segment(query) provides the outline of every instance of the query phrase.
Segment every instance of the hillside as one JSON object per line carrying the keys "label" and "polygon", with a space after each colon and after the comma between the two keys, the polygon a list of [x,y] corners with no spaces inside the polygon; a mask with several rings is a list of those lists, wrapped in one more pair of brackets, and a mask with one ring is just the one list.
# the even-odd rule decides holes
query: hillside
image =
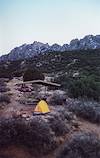
{"label": "hillside", "polygon": [[96,99],[94,100],[99,100],[100,84],[100,50],[98,49],[96,50],[90,50],[63,52],[49,52],[35,56],[34,57],[27,60],[21,60],[10,62],[2,62],[0,65],[0,73],[1,77],[8,77],[12,78],[13,76],[15,77],[22,76],[23,72],[28,68],[36,69],[43,73],[49,74],[47,75],[52,78],[52,80],[61,84],[63,89],[67,92],[68,90],[69,95],[76,98],[80,96],[92,98]]}
{"label": "hillside", "polygon": [[[100,122],[100,50],[98,49],[96,50],[75,51],[59,52],[49,52],[37,55],[32,58],[25,60],[21,60],[4,62],[0,63],[0,157],[3,158],[58,158],[76,158],[80,157],[85,158],[100,158],[100,130],[99,126]],[[24,86],[20,84],[24,80],[30,79],[32,76],[34,79],[39,78],[46,81],[60,83],[61,87],[57,88],[53,87],[44,87],[46,86],[35,84],[37,85],[29,84]],[[39,100],[44,97],[46,97],[49,106],[50,112],[44,115],[34,115],[33,112]]]}
{"label": "hillside", "polygon": [[[46,94],[48,94],[47,101],[49,105],[50,113],[43,115],[44,114],[38,115],[33,115],[33,111],[38,101],[35,99],[39,97],[39,99],[43,95],[42,91],[45,93],[42,86],[37,87],[33,85],[28,85],[25,87],[21,87],[18,83],[22,82],[22,77],[18,77],[11,80],[5,79],[0,79],[0,91],[3,90],[0,96],[0,158],[59,158],[65,158],[66,156],[75,158],[79,157],[86,158],[86,157],[91,158],[91,151],[93,154],[93,158],[100,158],[100,129],[99,125],[100,121],[100,107],[99,103],[93,102],[74,100],[65,95],[67,101],[63,103],[63,97],[64,93],[61,94],[61,90],[47,90]],[[81,146],[78,145],[81,144]]]}

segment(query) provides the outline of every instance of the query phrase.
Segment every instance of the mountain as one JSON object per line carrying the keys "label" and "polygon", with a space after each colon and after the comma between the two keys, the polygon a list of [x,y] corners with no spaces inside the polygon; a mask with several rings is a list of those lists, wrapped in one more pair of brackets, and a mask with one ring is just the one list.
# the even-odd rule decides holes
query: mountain
{"label": "mountain", "polygon": [[45,44],[35,41],[31,44],[25,44],[19,47],[17,47],[11,50],[11,52],[9,54],[1,56],[0,59],[2,61],[11,60],[12,61],[20,59],[25,59],[30,58],[37,54],[44,52],[45,52],[50,49],[50,46],[47,44]]}
{"label": "mountain", "polygon": [[94,35],[89,35],[87,36],[86,36],[82,39],[79,40],[77,39],[71,41],[69,47],[70,50],[80,50],[95,49],[99,49],[100,47],[100,35],[92,36]]}
{"label": "mountain", "polygon": [[39,53],[50,52],[58,51],[62,52],[66,51],[81,50],[96,49],[100,49],[100,35],[92,36],[94,35],[88,35],[86,36],[82,39],[78,40],[80,39],[73,39],[68,46],[68,44],[61,45],[63,46],[56,44],[54,44],[50,46],[47,42],[46,44],[39,42],[35,41],[31,44],[25,44],[21,46],[15,48],[11,50],[11,52],[9,54],[1,56],[0,59],[0,61],[11,61],[23,59],[27,59],[35,56],[36,55],[41,54]]}

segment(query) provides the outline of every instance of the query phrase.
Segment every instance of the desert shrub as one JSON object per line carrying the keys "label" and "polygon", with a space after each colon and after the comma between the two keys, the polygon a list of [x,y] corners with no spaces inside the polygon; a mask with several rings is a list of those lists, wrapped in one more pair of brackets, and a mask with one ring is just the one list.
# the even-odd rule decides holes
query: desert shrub
{"label": "desert shrub", "polygon": [[6,86],[5,80],[2,78],[0,80],[0,86]]}
{"label": "desert shrub", "polygon": [[12,158],[10,157],[9,156],[4,154],[0,154],[0,158]]}
{"label": "desert shrub", "polygon": [[66,100],[66,96],[63,94],[55,93],[50,97],[49,101],[51,105],[61,105],[65,104]]}
{"label": "desert shrub", "polygon": [[23,71],[21,70],[15,70],[17,71],[13,72],[13,76],[16,77],[21,77],[23,75]]}
{"label": "desert shrub", "polygon": [[3,66],[1,70],[0,68],[0,78],[7,78],[12,79],[13,75],[12,77],[12,73],[10,69],[5,69]]}
{"label": "desert shrub", "polygon": [[52,118],[50,121],[52,131],[55,132],[55,136],[63,136],[69,132],[70,126],[71,125],[66,124],[66,121],[62,121],[62,120],[57,118],[57,119]]}
{"label": "desert shrub", "polygon": [[100,96],[100,85],[97,81],[96,83],[95,80],[89,77],[88,78],[84,77],[86,78],[81,78],[77,80],[75,80],[70,84],[68,89],[69,95],[70,96],[76,98],[82,97],[93,98],[93,99],[98,101]]}
{"label": "desert shrub", "polygon": [[[59,136],[62,136],[69,132],[71,127],[70,120],[72,120],[72,113],[66,112],[65,114],[64,110],[65,112],[64,108],[61,107],[61,109],[57,108],[58,112],[56,111],[55,113],[55,111],[47,115],[41,115],[37,116],[37,115],[30,118],[28,119],[30,120],[26,120],[26,118],[12,116],[8,119],[2,118],[0,120],[0,147],[11,145],[19,145],[24,146],[30,149],[34,152],[34,151],[38,151],[43,154],[51,152],[56,148],[57,148],[59,144],[58,139],[59,141]],[[68,123],[67,121],[68,119]]]}
{"label": "desert shrub", "polygon": [[21,145],[26,147],[30,149],[30,148],[34,151],[39,151],[41,153],[49,153],[47,152],[51,151],[56,148],[57,145],[54,138],[54,135],[51,130],[49,126],[46,121],[39,117],[34,117],[34,119],[27,121],[24,119],[16,118],[18,119],[6,119],[1,121],[0,124],[0,146],[11,145],[15,144],[17,145]]}
{"label": "desert shrub", "polygon": [[83,133],[85,132],[76,134],[73,136],[72,137],[69,141],[67,140],[60,152],[57,157],[58,158],[99,158],[100,156],[100,141],[96,136],[95,134],[91,133]]}
{"label": "desert shrub", "polygon": [[48,124],[43,120],[39,118],[34,118],[34,120],[32,120],[29,124],[29,126],[25,127],[24,126],[24,131],[23,130],[22,135],[23,135],[23,131],[24,132],[24,139],[23,136],[22,136],[23,145],[24,143],[27,147],[32,148],[34,147],[35,149],[40,151],[41,152],[45,152],[43,153],[53,150],[56,146],[56,144],[54,140],[54,136]]}
{"label": "desert shrub", "polygon": [[69,104],[67,104],[67,108],[71,111],[75,113],[76,115],[88,120],[96,123],[100,123],[100,104],[98,102],[92,101],[88,101],[83,100],[79,101],[75,101],[71,102],[71,100]]}
{"label": "desert shrub", "polygon": [[56,113],[54,116],[49,118],[49,123],[51,128],[54,133],[55,131],[55,135],[58,136],[62,136],[69,132],[70,128],[70,126],[67,121],[64,115],[64,111],[63,113],[59,114],[61,113]]}
{"label": "desert shrub", "polygon": [[71,80],[71,78],[69,78],[65,73],[61,75],[57,75],[59,76],[54,78],[54,82],[56,82],[60,84],[61,84],[63,90],[64,88],[64,90],[67,89],[69,84],[70,84]]}
{"label": "desert shrub", "polygon": [[4,102],[8,104],[10,103],[10,97],[9,96],[5,94],[1,94],[0,97],[0,103],[3,103]]}
{"label": "desert shrub", "polygon": [[5,79],[0,79],[0,92],[3,93],[1,92],[6,92],[10,90],[7,86],[6,81],[5,83]]}
{"label": "desert shrub", "polygon": [[9,90],[11,89],[3,86],[0,86],[0,90],[1,94],[3,92],[11,91]]}
{"label": "desert shrub", "polygon": [[23,77],[23,81],[27,81],[36,80],[44,80],[44,76],[40,71],[33,69],[28,69],[24,72]]}
{"label": "desert shrub", "polygon": [[79,73],[81,74],[77,77],[76,78],[72,77],[73,71],[68,73],[69,74],[64,73],[55,78],[55,82],[57,82],[61,84],[62,85],[62,89],[66,91],[70,97],[76,98],[83,97],[83,98],[86,97],[91,99],[91,98],[98,101],[100,97],[100,79],[99,74],[97,75],[93,70],[93,73],[87,72],[87,74],[85,70]]}

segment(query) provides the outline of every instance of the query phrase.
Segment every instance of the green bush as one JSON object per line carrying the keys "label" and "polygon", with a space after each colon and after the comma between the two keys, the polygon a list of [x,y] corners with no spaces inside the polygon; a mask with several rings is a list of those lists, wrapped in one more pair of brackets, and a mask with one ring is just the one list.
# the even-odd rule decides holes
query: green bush
{"label": "green bush", "polygon": [[73,80],[73,82],[69,85],[68,90],[70,96],[75,98],[82,97],[93,98],[95,100],[99,100],[100,94],[100,83],[95,81],[96,80],[90,77],[83,77],[85,78],[81,78],[79,79]]}
{"label": "green bush", "polygon": [[27,81],[38,80],[44,80],[44,76],[40,71],[33,69],[28,69],[24,72],[23,77],[23,81]]}
{"label": "green bush", "polygon": [[0,70],[0,78],[7,78],[12,79],[13,78],[12,73],[11,71],[7,70],[6,70],[2,69],[4,70]]}

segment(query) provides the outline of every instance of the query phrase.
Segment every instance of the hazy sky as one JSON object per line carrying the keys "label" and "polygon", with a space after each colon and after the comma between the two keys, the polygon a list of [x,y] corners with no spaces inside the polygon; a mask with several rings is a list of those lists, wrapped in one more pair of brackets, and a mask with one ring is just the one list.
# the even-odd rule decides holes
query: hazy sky
{"label": "hazy sky", "polygon": [[38,41],[46,43],[48,42],[49,44],[56,43],[60,44],[69,43],[71,39],[76,38],[81,38],[86,35],[89,34],[94,34],[92,35],[100,34],[100,0],[0,0],[0,55],[8,53],[11,49],[22,44],[27,43],[33,43],[33,41]]}

